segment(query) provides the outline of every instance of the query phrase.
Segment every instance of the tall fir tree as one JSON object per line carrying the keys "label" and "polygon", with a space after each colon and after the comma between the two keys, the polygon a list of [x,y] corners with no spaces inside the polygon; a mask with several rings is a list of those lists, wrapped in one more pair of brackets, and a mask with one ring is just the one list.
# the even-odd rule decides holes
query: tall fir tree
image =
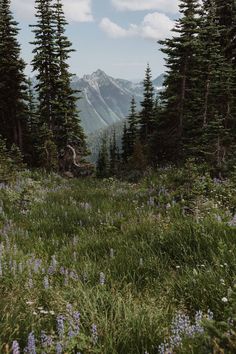
{"label": "tall fir tree", "polygon": [[119,166],[119,150],[117,144],[116,134],[115,130],[114,130],[112,138],[110,140],[110,149],[109,147],[110,153],[110,160],[109,165],[110,175],[113,176],[117,174]]}
{"label": "tall fir tree", "polygon": [[58,76],[57,99],[58,106],[57,107],[57,118],[55,136],[56,144],[61,151],[69,144],[73,146],[81,155],[85,155],[87,151],[84,131],[83,131],[79,117],[77,106],[78,97],[79,91],[75,90],[71,87],[71,79],[74,75],[70,73],[69,68],[68,59],[70,58],[70,54],[75,51],[72,48],[72,44],[68,39],[65,33],[67,24],[63,9],[63,5],[61,0],[56,0],[54,7],[54,14],[56,26],[55,39],[55,45],[57,56],[59,59],[58,67],[59,71]]}
{"label": "tall fir tree", "polygon": [[122,155],[122,160],[123,164],[127,164],[129,156],[129,146],[128,134],[127,123],[125,122],[123,127],[122,142],[122,152],[121,157]]}
{"label": "tall fir tree", "polygon": [[105,135],[102,139],[102,140],[101,144],[97,161],[96,172],[97,177],[100,178],[105,178],[109,177],[110,168],[109,167],[109,158],[107,142],[107,138]]}
{"label": "tall fir tree", "polygon": [[141,103],[141,110],[139,119],[140,129],[140,138],[142,143],[145,145],[153,132],[154,126],[154,88],[152,82],[152,77],[151,70],[149,64],[148,64],[145,75],[144,84],[143,82],[144,88],[144,98],[142,102]]}
{"label": "tall fir tree", "polygon": [[[55,161],[55,150],[57,151],[58,157],[58,165],[60,165],[59,161],[64,158],[64,153],[68,144],[77,153],[81,156],[87,155],[87,150],[84,132],[82,128],[77,109],[78,92],[71,87],[71,79],[72,75],[69,71],[68,59],[70,58],[70,54],[73,50],[70,42],[65,34],[67,23],[65,19],[62,2],[57,0],[54,4],[52,0],[36,0],[36,12],[37,24],[32,26],[35,35],[34,48],[33,70],[37,72],[36,76],[37,80],[36,91],[38,95],[39,106],[38,104],[39,119],[41,126],[41,130],[40,134],[42,143],[40,148],[42,151],[46,150],[46,156],[50,156],[47,161]],[[51,150],[53,157],[49,155]]]}
{"label": "tall fir tree", "polygon": [[131,157],[133,153],[134,149],[134,146],[136,142],[139,137],[139,119],[138,115],[136,102],[134,97],[132,97],[131,102],[130,108],[130,112],[128,117],[128,121],[127,140],[127,153],[128,157]]}
{"label": "tall fir tree", "polygon": [[169,39],[159,42],[163,45],[162,52],[167,56],[166,61],[167,72],[164,84],[165,89],[162,95],[162,99],[164,107],[161,117],[157,136],[158,142],[157,146],[158,152],[158,160],[161,161],[165,160],[174,161],[181,159],[186,152],[186,148],[183,152],[183,136],[190,128],[193,132],[195,128],[194,118],[199,106],[193,97],[196,90],[197,80],[197,70],[199,63],[199,36],[198,38],[200,19],[200,10],[198,0],[181,0],[179,6],[181,15],[173,31],[176,35]]}
{"label": "tall fir tree", "polygon": [[10,6],[10,0],[1,0],[0,3],[0,118],[1,122],[0,127],[0,133],[5,140],[8,147],[9,147],[13,144],[17,145],[24,154],[26,142],[24,138],[26,134],[27,124],[27,107],[25,103],[26,97],[26,81],[24,73],[25,65],[24,61],[20,58],[20,46],[17,40],[17,37],[19,32],[18,23],[14,21]]}
{"label": "tall fir tree", "polygon": [[59,59],[56,51],[55,36],[55,20],[53,16],[52,0],[36,0],[35,3],[37,24],[31,26],[36,39],[32,43],[34,47],[33,51],[34,57],[32,62],[33,70],[36,74],[37,83],[35,88],[38,96],[39,105],[38,109],[40,117],[40,122],[43,126],[44,122],[52,133],[55,131],[57,116],[57,108],[58,104],[57,99],[58,75],[58,65]]}

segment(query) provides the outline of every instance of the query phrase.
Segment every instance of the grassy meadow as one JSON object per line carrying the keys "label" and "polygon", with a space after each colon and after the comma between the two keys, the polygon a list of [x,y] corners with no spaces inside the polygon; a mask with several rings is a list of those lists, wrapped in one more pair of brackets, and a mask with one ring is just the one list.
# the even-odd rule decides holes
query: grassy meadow
{"label": "grassy meadow", "polygon": [[9,183],[0,185],[0,331],[1,353],[100,353],[104,354],[207,353],[236,353],[236,347],[236,217],[236,185],[234,176],[226,181],[213,180],[209,175],[191,164],[181,169],[171,168],[148,174],[139,182],[123,182],[111,179],[99,181],[95,178],[68,180],[56,175],[44,175],[37,172],[21,172]]}

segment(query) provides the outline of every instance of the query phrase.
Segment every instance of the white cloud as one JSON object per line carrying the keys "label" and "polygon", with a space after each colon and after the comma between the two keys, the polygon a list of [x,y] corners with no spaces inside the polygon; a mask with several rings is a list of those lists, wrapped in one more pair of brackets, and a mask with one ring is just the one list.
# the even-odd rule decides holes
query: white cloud
{"label": "white cloud", "polygon": [[[66,17],[69,21],[82,22],[89,22],[93,21],[92,8],[91,4],[91,0],[63,0],[65,13]],[[34,7],[35,0],[12,0],[12,8],[17,17],[21,19],[27,19],[27,20],[31,19],[35,12]]]}
{"label": "white cloud", "polygon": [[174,26],[174,22],[168,17],[164,14],[159,13],[155,12],[146,15],[140,25],[131,24],[127,29],[125,29],[113,22],[107,18],[102,19],[101,24],[100,22],[100,27],[109,37],[113,38],[136,37],[140,37],[148,39],[158,40],[163,39],[169,37]]}
{"label": "white cloud", "polygon": [[129,34],[129,30],[124,29],[110,20],[109,18],[103,18],[101,22],[100,23],[100,28],[112,38],[118,38],[127,37]]}
{"label": "white cloud", "polygon": [[155,10],[156,10],[167,13],[177,13],[178,11],[178,6],[179,0],[111,0],[115,8],[121,11],[126,11],[124,10],[133,11]]}

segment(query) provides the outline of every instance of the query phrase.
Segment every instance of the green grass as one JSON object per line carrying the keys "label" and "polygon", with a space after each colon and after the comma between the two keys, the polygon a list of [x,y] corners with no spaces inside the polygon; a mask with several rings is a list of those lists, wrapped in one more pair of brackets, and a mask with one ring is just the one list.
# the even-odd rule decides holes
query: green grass
{"label": "green grass", "polygon": [[[189,191],[186,196],[181,197],[183,186],[176,184],[163,172],[162,176],[152,176],[137,184],[111,180],[101,181],[90,179],[68,181],[56,176],[44,176],[27,173],[21,175],[17,181],[1,191],[2,209],[0,220],[2,229],[0,234],[2,275],[0,280],[0,342],[3,352],[8,352],[14,339],[20,342],[21,348],[26,347],[28,334],[34,330],[38,352],[43,352],[40,343],[41,330],[52,336],[54,344],[43,351],[47,353],[55,353],[55,343],[61,341],[64,347],[63,353],[76,353],[131,354],[158,353],[158,346],[168,336],[171,322],[177,312],[181,311],[193,317],[196,311],[202,310],[205,314],[209,308],[214,312],[215,319],[224,319],[226,305],[222,301],[234,283],[236,270],[236,228],[228,226],[234,206],[232,202],[233,194],[227,183],[216,190],[211,180],[205,190]],[[72,339],[68,339],[69,324],[65,323],[65,338],[60,340],[57,336],[56,319],[59,314],[67,315],[67,304],[72,304],[74,310],[79,311],[81,316],[79,334]],[[48,276],[50,287],[46,290],[43,282],[54,255],[57,262],[52,274]],[[90,329],[94,323],[97,327],[98,341],[94,346]],[[163,196],[158,189],[165,184],[168,191]],[[101,272],[105,273],[105,284],[101,285],[99,281]],[[35,259],[40,259],[40,269],[35,269]],[[215,214],[221,215],[222,222],[216,221]],[[62,274],[62,268],[67,269],[68,275]],[[187,212],[182,212],[185,206],[189,208]],[[155,199],[150,204],[150,196]],[[173,197],[178,201],[173,204]],[[201,353],[199,346],[196,353]]]}

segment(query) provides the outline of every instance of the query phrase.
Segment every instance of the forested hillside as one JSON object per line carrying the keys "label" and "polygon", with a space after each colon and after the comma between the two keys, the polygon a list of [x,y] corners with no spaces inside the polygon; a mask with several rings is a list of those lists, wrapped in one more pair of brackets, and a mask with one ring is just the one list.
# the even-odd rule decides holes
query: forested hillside
{"label": "forested hillside", "polygon": [[135,106],[135,102],[131,103],[129,123],[124,129],[122,150],[117,159],[117,170],[120,170],[120,161],[122,156],[122,168],[129,171],[145,166],[167,165],[172,163],[180,165],[189,158],[195,159],[197,163],[205,163],[215,176],[222,176],[233,171],[235,163],[236,121],[235,115],[236,81],[235,51],[236,17],[235,2],[231,0],[227,1],[216,0],[200,2],[196,0],[184,0],[180,2],[181,17],[177,21],[171,38],[160,42],[166,58],[166,66],[167,70],[164,83],[165,88],[159,100],[155,98],[150,66],[148,66],[144,83],[144,95],[140,110]]}

